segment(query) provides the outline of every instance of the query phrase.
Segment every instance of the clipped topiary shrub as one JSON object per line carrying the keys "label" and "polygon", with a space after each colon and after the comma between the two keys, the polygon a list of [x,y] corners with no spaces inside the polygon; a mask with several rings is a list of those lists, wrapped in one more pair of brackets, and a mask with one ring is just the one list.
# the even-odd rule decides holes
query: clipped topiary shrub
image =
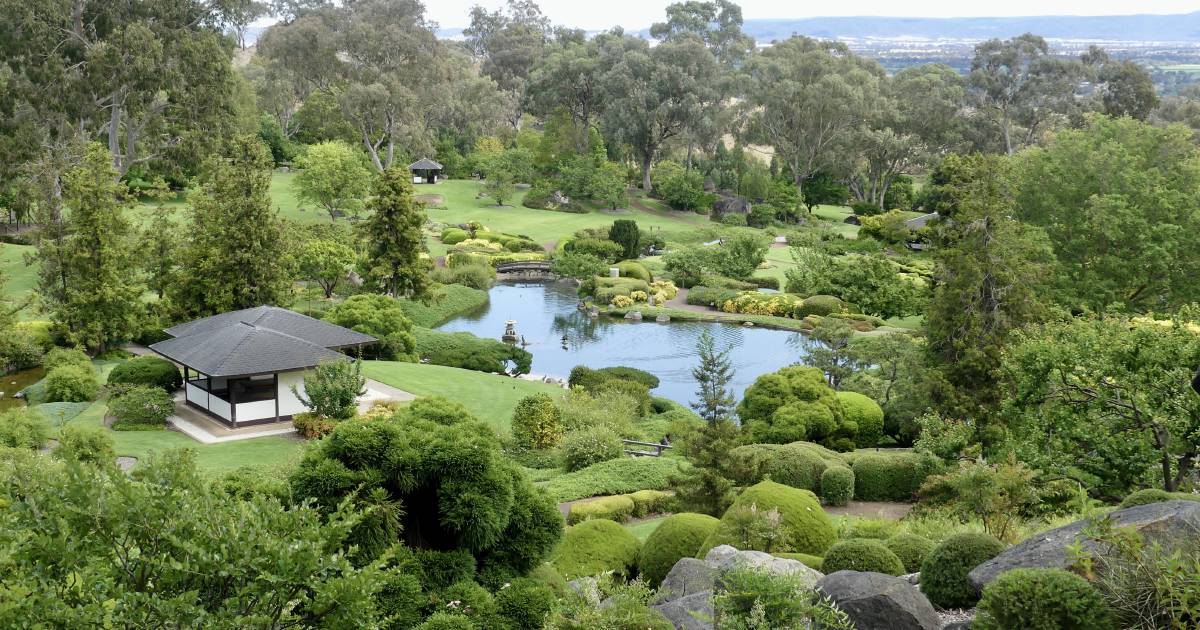
{"label": "clipped topiary shrub", "polygon": [[884,541],[884,545],[900,559],[904,566],[906,573],[916,573],[921,570],[921,566],[925,558],[935,548],[935,543],[927,538],[916,534],[904,532],[893,535]]}
{"label": "clipped topiary shrub", "polygon": [[621,440],[618,434],[606,425],[581,429],[568,433],[563,439],[561,448],[562,452],[563,466],[568,472],[577,471],[601,462],[620,458],[623,454],[623,448]]}
{"label": "clipped topiary shrub", "polygon": [[148,385],[160,387],[169,393],[176,391],[182,386],[182,375],[173,363],[162,358],[151,356],[139,356],[117,365],[110,371],[106,384],[110,387],[118,385]]}
{"label": "clipped topiary shrub", "polygon": [[826,505],[841,506],[848,504],[853,497],[855,488],[854,473],[848,466],[829,466],[820,476],[820,495],[822,500]]}
{"label": "clipped topiary shrub", "polygon": [[650,586],[657,587],[679,559],[696,556],[701,546],[721,522],[712,516],[694,513],[679,513],[668,517],[652,532],[643,545],[638,560],[638,567],[642,576]]}
{"label": "clipped topiary shrub", "polygon": [[673,497],[672,493],[658,490],[642,490],[626,495],[634,502],[633,518],[641,518],[648,515],[664,511],[667,507]]}
{"label": "clipped topiary shrub", "polygon": [[930,455],[907,452],[885,453],[881,452],[856,454],[851,464],[855,477],[855,499],[862,501],[911,501],[927,477],[937,472],[939,467],[937,460]]}
{"label": "clipped topiary shrub", "polygon": [[642,280],[648,283],[652,281],[653,277],[651,273],[642,263],[632,260],[625,260],[614,264],[619,270],[620,277],[630,277]]}
{"label": "clipped topiary shrub", "polygon": [[634,513],[634,501],[625,494],[600,498],[582,503],[577,503],[572,505],[567,517],[567,524],[572,525],[591,519],[604,519],[621,522],[628,520]]}
{"label": "clipped topiary shrub", "polygon": [[822,371],[813,367],[791,366],[758,377],[747,390],[737,410],[745,431],[755,442],[784,444],[799,441],[819,441],[833,438],[844,422],[844,414],[836,393],[829,386]]}
{"label": "clipped topiary shrub", "polygon": [[631,381],[642,384],[648,389],[653,389],[658,387],[660,383],[659,378],[645,371],[636,368],[624,366],[613,366],[599,369],[594,372],[604,376],[619,380]]}
{"label": "clipped topiary shrub", "polygon": [[99,392],[99,385],[96,374],[89,364],[61,364],[49,370],[44,380],[45,396],[45,402],[82,402],[94,400]]}
{"label": "clipped topiary shrub", "polygon": [[[499,615],[507,621],[511,630],[538,630],[543,627],[544,623],[557,601],[554,590],[549,586],[534,579],[526,578],[517,578],[512,580],[495,593],[495,603]],[[560,581],[562,576],[556,576]]]}
{"label": "clipped topiary shrub", "polygon": [[900,575],[904,573],[905,568],[901,559],[878,540],[868,539],[852,539],[839,542],[830,547],[824,556],[822,572],[831,573],[841,570],[884,573],[890,575]]}
{"label": "clipped topiary shrub", "polygon": [[592,576],[611,571],[621,576],[631,576],[635,569],[641,545],[637,538],[621,525],[609,520],[589,520],[567,528],[559,544],[551,556],[551,562],[564,578],[569,580],[585,576]]}
{"label": "clipped topiary shrub", "polygon": [[661,457],[622,457],[596,464],[575,472],[554,476],[542,487],[558,501],[567,501],[594,496],[628,493],[644,489],[665,489],[670,487],[670,477],[686,465],[675,458]]}
{"label": "clipped topiary shrub", "polygon": [[796,312],[796,317],[801,319],[810,315],[825,316],[845,310],[844,303],[838,297],[827,295],[815,295],[805,299]]}
{"label": "clipped topiary shrub", "polygon": [[1060,569],[1044,568],[1020,568],[1005,572],[985,587],[978,605],[978,614],[970,627],[981,630],[1003,630],[1014,628],[1030,630],[1102,629],[1115,627],[1109,607],[1100,594],[1088,581],[1078,575]]}
{"label": "clipped topiary shrub", "polygon": [[439,611],[440,612],[436,612],[419,625],[415,626],[415,630],[476,630],[480,627],[467,616]]}
{"label": "clipped topiary shrub", "polygon": [[806,443],[795,443],[791,444],[752,444],[738,447],[729,452],[729,469],[735,481],[740,485],[751,485],[769,477],[773,481],[797,488],[815,491],[819,488],[821,476],[829,464],[817,451],[810,449]]}
{"label": "clipped topiary shrub", "polygon": [[556,446],[562,439],[564,430],[560,411],[550,396],[542,392],[521,399],[514,410],[511,423],[513,438],[520,447],[534,449],[542,449]]}
{"label": "clipped topiary shrub", "polygon": [[109,401],[109,410],[116,419],[113,428],[120,431],[125,424],[159,427],[164,426],[168,417],[174,412],[174,402],[171,396],[158,387],[147,385],[136,385]]}
{"label": "clipped topiary shrub", "polygon": [[987,534],[969,532],[951,536],[933,549],[926,557],[921,566],[920,588],[934,605],[943,608],[970,608],[978,601],[979,595],[967,578],[970,571],[980,564],[998,555],[1005,547],[1000,541]]}
{"label": "clipped topiary shrub", "polygon": [[837,395],[842,407],[846,420],[857,424],[857,432],[854,437],[857,448],[871,448],[876,446],[879,440],[883,436],[884,418],[884,413],[882,409],[874,400],[860,393],[847,391],[838,391]]}
{"label": "clipped topiary shrub", "polygon": [[781,548],[772,551],[787,552],[797,552],[821,555],[836,541],[836,531],[829,518],[821,508],[816,496],[810,491],[794,488],[771,481],[763,481],[744,490],[722,517],[721,523],[707,539],[697,554],[700,558],[709,550],[721,544],[730,544],[742,549],[746,542],[740,539],[736,526],[739,512],[748,511],[753,504],[761,513],[777,509],[782,518],[781,527],[787,538]]}

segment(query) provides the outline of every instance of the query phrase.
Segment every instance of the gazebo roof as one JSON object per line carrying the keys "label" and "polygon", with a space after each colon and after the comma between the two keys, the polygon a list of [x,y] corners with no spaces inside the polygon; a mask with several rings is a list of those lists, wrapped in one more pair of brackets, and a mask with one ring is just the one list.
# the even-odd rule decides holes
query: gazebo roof
{"label": "gazebo roof", "polygon": [[420,170],[442,170],[443,165],[428,158],[423,158],[409,165],[409,171]]}
{"label": "gazebo roof", "polygon": [[238,376],[287,371],[312,367],[323,361],[339,359],[345,356],[332,349],[376,342],[373,337],[284,309],[270,306],[261,306],[204,318],[165,329],[174,338],[151,345],[151,349],[165,357],[210,376]]}

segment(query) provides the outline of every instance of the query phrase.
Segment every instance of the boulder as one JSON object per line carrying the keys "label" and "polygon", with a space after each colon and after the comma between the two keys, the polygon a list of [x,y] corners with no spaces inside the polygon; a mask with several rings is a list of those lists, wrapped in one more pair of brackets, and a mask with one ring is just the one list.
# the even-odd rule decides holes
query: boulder
{"label": "boulder", "polygon": [[628,320],[632,320],[639,321],[643,319],[643,314],[639,311],[630,311],[625,314],[624,318]]}
{"label": "boulder", "polygon": [[760,551],[741,551],[729,545],[720,545],[709,551],[704,561],[715,568],[719,575],[733,568],[760,570],[772,575],[796,575],[804,585],[810,587],[823,577],[823,574],[805,565],[797,560],[781,558]]}
{"label": "boulder", "polygon": [[749,213],[751,209],[751,204],[746,198],[736,195],[726,194],[722,194],[714,201],[713,208],[713,212],[718,215],[731,214],[739,214],[744,215]]}
{"label": "boulder", "polygon": [[[1097,544],[1079,534],[1088,523],[1087,519],[1076,522],[1032,537],[974,568],[967,577],[974,587],[981,591],[987,584],[1006,571],[1018,568],[1068,568],[1069,562],[1067,547],[1080,540],[1084,550],[1096,550]],[[1147,544],[1160,544],[1166,551],[1176,549],[1182,544],[1200,538],[1200,503],[1189,501],[1167,501],[1122,509],[1109,514],[1114,526],[1132,528],[1142,535]]]}
{"label": "boulder", "polygon": [[716,572],[714,568],[705,562],[695,558],[681,558],[672,568],[663,580],[652,603],[656,604],[663,603],[704,592],[711,592],[714,588]]}
{"label": "boulder", "polygon": [[823,577],[816,584],[816,590],[834,603],[851,618],[856,628],[863,630],[939,630],[941,622],[932,605],[918,589],[903,579],[880,573],[842,570]]}
{"label": "boulder", "polygon": [[664,603],[649,606],[664,615],[678,630],[714,630],[714,611],[711,591],[703,591]]}
{"label": "boulder", "polygon": [[854,225],[861,225],[861,219],[856,215],[848,215],[843,221],[844,223]]}
{"label": "boulder", "polygon": [[670,316],[664,314],[660,314],[656,316],[655,321],[661,323],[666,323],[671,321]]}

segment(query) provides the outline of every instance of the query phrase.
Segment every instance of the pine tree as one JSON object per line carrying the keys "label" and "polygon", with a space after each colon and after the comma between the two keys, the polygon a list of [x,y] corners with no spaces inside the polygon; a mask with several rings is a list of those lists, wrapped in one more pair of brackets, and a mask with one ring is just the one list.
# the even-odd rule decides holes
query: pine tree
{"label": "pine tree", "polygon": [[227,158],[210,160],[206,184],[193,197],[191,208],[190,240],[182,251],[179,277],[169,294],[176,308],[189,316],[203,316],[265,304],[286,305],[291,301],[293,265],[284,242],[282,223],[271,203],[269,192],[272,164],[269,152],[256,136],[241,136],[234,140]]}
{"label": "pine tree", "polygon": [[133,335],[139,315],[139,298],[142,288],[137,279],[137,267],[132,264],[131,224],[123,213],[127,207],[126,190],[112,166],[112,158],[102,144],[89,145],[80,164],[67,172],[63,181],[63,197],[66,210],[60,223],[54,227],[61,238],[44,238],[39,241],[36,258],[47,266],[39,279],[38,292],[53,321],[65,328],[72,342],[100,351]]}
{"label": "pine tree", "polygon": [[147,285],[150,290],[154,291],[161,300],[178,278],[177,270],[180,240],[179,226],[166,209],[161,207],[155,211],[151,221],[142,233],[142,260],[147,279]]}
{"label": "pine tree", "polygon": [[704,331],[699,338],[697,347],[701,363],[691,371],[700,388],[695,392],[699,399],[691,405],[709,425],[724,419],[730,419],[735,403],[732,393],[727,388],[733,377],[732,366],[728,357],[729,347],[717,351],[714,338],[708,331]]}
{"label": "pine tree", "polygon": [[413,199],[413,190],[408,170],[393,166],[381,173],[376,180],[372,198],[368,203],[369,217],[362,225],[362,231],[367,242],[368,256],[371,266],[366,277],[389,295],[421,299],[428,295],[430,282],[427,273],[427,265],[420,257],[423,247],[422,226],[427,218],[423,207]]}
{"label": "pine tree", "polygon": [[698,343],[700,363],[692,372],[699,385],[697,392],[699,400],[691,405],[705,421],[704,426],[683,439],[681,449],[692,465],[689,469],[679,471],[671,480],[677,502],[683,510],[721,516],[733,500],[733,483],[728,479],[725,464],[729,451],[738,445],[738,429],[732,419],[734,399],[727,387],[732,378],[732,367],[728,358],[729,348],[717,350],[713,337],[707,331],[702,334]]}

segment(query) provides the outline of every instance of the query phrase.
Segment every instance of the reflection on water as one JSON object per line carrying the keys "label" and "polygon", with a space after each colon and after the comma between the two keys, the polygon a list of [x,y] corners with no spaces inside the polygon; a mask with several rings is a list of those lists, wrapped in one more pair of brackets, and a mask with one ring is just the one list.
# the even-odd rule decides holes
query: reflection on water
{"label": "reflection on water", "polygon": [[14,397],[20,391],[42,379],[46,371],[40,367],[36,367],[0,376],[0,412],[25,405],[24,399]]}
{"label": "reflection on water", "polygon": [[630,322],[605,316],[590,318],[576,308],[579,301],[572,282],[502,282],[490,291],[490,303],[477,313],[458,318],[439,328],[445,331],[465,331],[484,337],[499,339],[507,319],[517,320],[516,331],[523,336],[533,357],[532,373],[566,377],[574,366],[582,364],[595,368],[622,365],[643,369],[659,377],[661,384],[653,393],[684,403],[694,400],[695,384],[690,371],[697,365],[696,342],[702,331],[709,330],[721,347],[729,346],[736,376],[731,386],[737,398],[760,375],[800,361],[803,356],[799,333],[718,323],[694,322],[656,323],[652,321]]}

